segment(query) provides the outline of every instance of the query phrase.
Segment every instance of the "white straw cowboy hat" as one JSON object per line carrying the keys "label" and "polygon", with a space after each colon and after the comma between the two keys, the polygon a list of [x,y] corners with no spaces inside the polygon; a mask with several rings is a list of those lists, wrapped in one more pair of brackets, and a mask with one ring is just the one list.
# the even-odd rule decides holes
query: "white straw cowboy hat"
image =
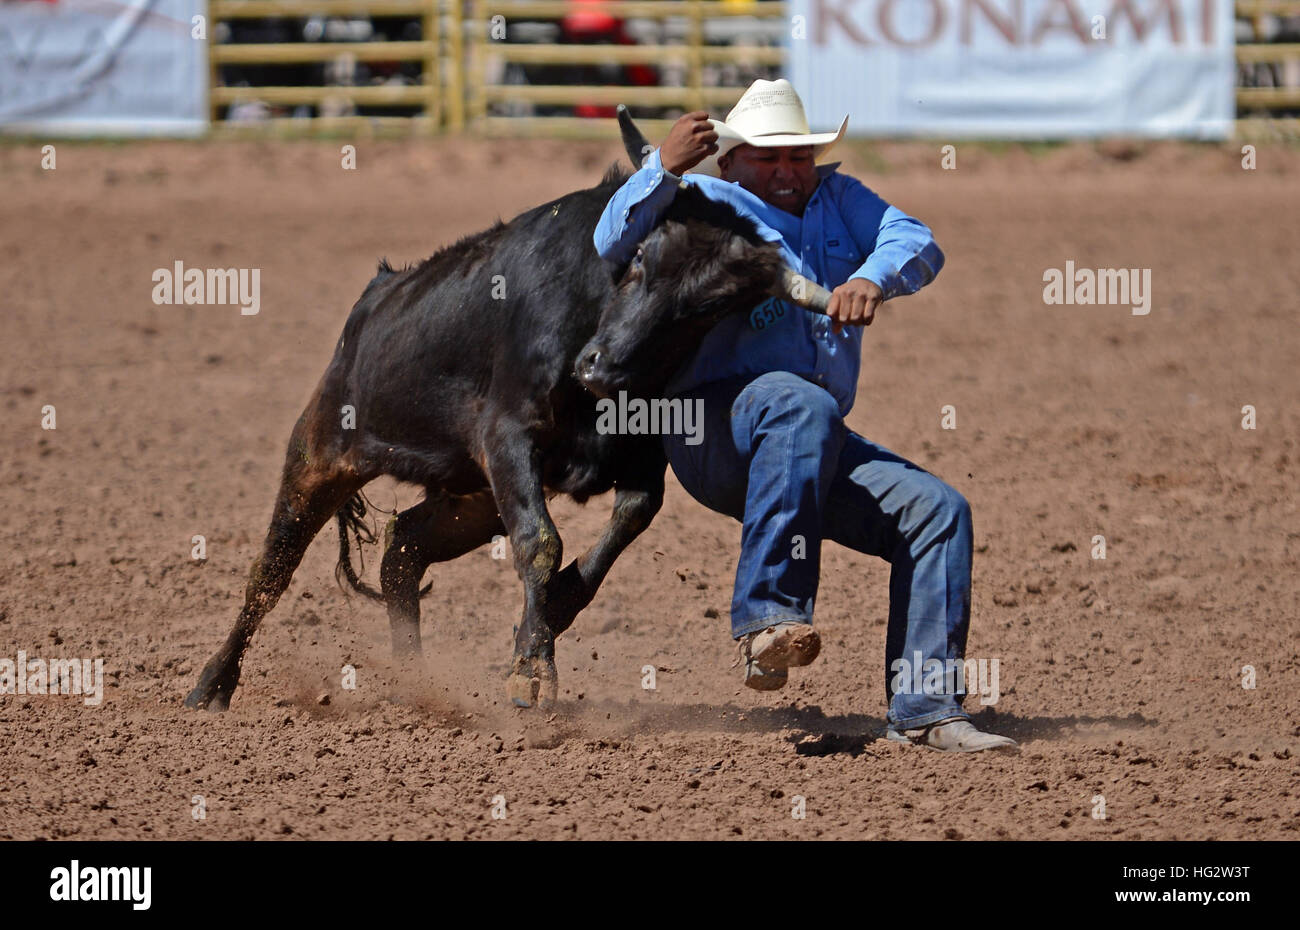
{"label": "white straw cowboy hat", "polygon": [[707,157],[690,171],[719,178],[718,159],[739,144],[745,143],[760,147],[812,145],[814,161],[823,155],[842,138],[847,126],[846,115],[836,132],[810,133],[802,101],[788,80],[783,78],[773,81],[760,79],[753,82],[724,121],[710,120],[719,137],[717,153]]}

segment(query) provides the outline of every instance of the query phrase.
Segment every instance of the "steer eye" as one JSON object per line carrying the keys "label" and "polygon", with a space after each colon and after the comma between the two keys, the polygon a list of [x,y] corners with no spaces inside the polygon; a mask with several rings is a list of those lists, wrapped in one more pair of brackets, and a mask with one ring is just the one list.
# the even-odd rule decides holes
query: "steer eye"
{"label": "steer eye", "polygon": [[640,266],[643,262],[644,253],[642,247],[638,246],[632,262],[633,265]]}

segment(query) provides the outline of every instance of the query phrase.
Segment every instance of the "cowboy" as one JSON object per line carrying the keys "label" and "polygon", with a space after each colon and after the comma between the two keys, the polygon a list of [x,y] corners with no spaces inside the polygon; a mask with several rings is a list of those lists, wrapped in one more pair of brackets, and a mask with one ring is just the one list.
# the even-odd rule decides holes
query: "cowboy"
{"label": "cowboy", "polygon": [[854,405],[863,331],[884,301],[915,292],[935,278],[945,260],[928,229],[837,169],[839,163],[815,164],[844,135],[847,116],[835,132],[811,134],[801,100],[788,80],[756,80],[722,122],[699,110],[680,117],[664,142],[610,199],[594,233],[601,256],[623,264],[658,221],[681,185],[694,185],[711,198],[729,202],[778,233],[796,270],[832,291],[826,317],[773,298],[747,315],[734,314],[714,326],[692,358],[670,379],[667,395],[705,402],[704,442],[688,446],[681,436],[664,435],[664,448],[679,481],[697,501],[742,523],[742,539],[731,608],[732,637],[738,640],[748,688],[773,691],[786,685],[789,668],[810,664],[820,652],[820,637],[812,625],[822,538],[891,562],[890,603],[886,642],[887,738],[947,751],[972,751],[1015,746],[1014,740],[977,730],[962,707],[964,687],[914,688],[897,671],[901,660],[949,668],[964,657],[969,618],[972,531],[969,505],[959,492],[915,464],[846,428],[843,419]]}

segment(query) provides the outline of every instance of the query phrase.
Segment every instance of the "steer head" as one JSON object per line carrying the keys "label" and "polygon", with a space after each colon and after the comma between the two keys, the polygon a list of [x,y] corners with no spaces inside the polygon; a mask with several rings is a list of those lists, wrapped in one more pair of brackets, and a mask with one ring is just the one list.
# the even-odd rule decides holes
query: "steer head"
{"label": "steer head", "polygon": [[[622,389],[647,395],[661,389],[676,368],[685,362],[712,327],[732,312],[748,311],[771,295],[824,313],[830,296],[825,289],[792,271],[785,263],[777,246],[759,236],[752,223],[738,216],[731,207],[709,199],[692,186],[680,189],[664,218],[641,244],[628,266],[617,270],[616,294],[602,312],[597,332],[578,355],[574,374],[595,396],[608,398]],[[648,151],[643,138],[620,107],[625,146],[635,163],[638,153]]]}

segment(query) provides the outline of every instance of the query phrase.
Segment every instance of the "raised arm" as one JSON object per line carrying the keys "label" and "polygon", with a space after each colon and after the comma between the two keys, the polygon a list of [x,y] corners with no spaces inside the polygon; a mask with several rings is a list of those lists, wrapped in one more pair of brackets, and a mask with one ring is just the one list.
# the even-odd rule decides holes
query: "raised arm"
{"label": "raised arm", "polygon": [[671,204],[681,180],[680,176],[667,171],[662,166],[660,150],[656,149],[646,160],[642,168],[630,176],[608,202],[597,224],[593,239],[597,251],[601,257],[619,264],[630,261],[638,244],[649,234]]}
{"label": "raised arm", "polygon": [[637,244],[649,234],[673,200],[683,173],[717,150],[717,134],[704,111],[693,111],[682,116],[676,121],[662,147],[651,152],[642,165],[614,195],[602,214],[594,235],[594,245],[601,257],[621,264],[631,260]]}

